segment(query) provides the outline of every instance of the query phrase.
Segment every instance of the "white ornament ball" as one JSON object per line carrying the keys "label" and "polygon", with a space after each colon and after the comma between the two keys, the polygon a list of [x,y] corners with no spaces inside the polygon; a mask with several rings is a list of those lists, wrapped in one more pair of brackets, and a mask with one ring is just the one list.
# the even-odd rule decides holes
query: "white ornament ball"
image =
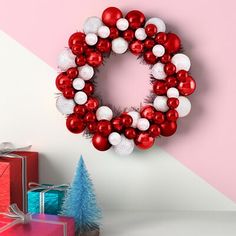
{"label": "white ornament ball", "polygon": [[179,93],[178,89],[174,88],[176,87],[172,87],[168,89],[167,92],[167,97],[172,98],[178,98],[179,97]]}
{"label": "white ornament ball", "polygon": [[166,26],[163,20],[159,18],[151,18],[146,22],[145,26],[149,24],[153,24],[156,25],[158,32],[165,32],[166,30]]}
{"label": "white ornament ball", "polygon": [[100,26],[98,30],[98,36],[102,38],[106,38],[110,35],[110,31],[109,27],[102,25],[104,26]]}
{"label": "white ornament ball", "polygon": [[171,61],[176,67],[176,71],[178,72],[180,70],[184,70],[189,71],[190,67],[191,67],[191,63],[189,57],[184,54],[180,53],[177,54],[176,54],[172,57]]}
{"label": "white ornament ball", "polygon": [[150,124],[148,120],[149,119],[144,118],[140,118],[137,123],[137,127],[139,130],[144,131],[148,130],[149,126],[150,128]]}
{"label": "white ornament ball", "polygon": [[165,112],[169,110],[169,108],[167,104],[167,102],[168,98],[165,96],[157,96],[154,101],[153,103],[153,107],[154,106],[156,110],[163,112]]}
{"label": "white ornament ball", "polygon": [[122,31],[125,31],[127,28],[128,30],[129,24],[128,20],[124,18],[120,18],[116,23],[117,28]]}
{"label": "white ornament ball", "polygon": [[133,121],[131,127],[136,128],[137,127],[137,123],[140,118],[141,117],[139,112],[135,111],[132,111],[128,112],[128,116],[129,115],[132,117]]}
{"label": "white ornament ball", "polygon": [[66,49],[62,51],[59,56],[58,61],[58,66],[61,70],[65,71],[69,68],[74,67],[76,66],[75,59],[76,56],[72,53],[70,49]]}
{"label": "white ornament ball", "polygon": [[162,45],[158,44],[156,45],[152,48],[152,50],[153,54],[157,57],[162,57],[165,53],[165,49]]}
{"label": "white ornament ball", "polygon": [[145,29],[143,28],[138,28],[137,30],[136,28],[135,35],[136,39],[141,40],[141,41],[146,39],[147,35],[146,36]]}
{"label": "white ornament ball", "polygon": [[133,152],[134,148],[134,141],[126,138],[124,135],[121,135],[121,142],[117,145],[113,147],[115,152],[120,155],[126,156],[124,155],[129,155]]}
{"label": "white ornament ball", "polygon": [[82,90],[83,89],[85,85],[85,81],[84,80],[80,78],[77,78],[73,80],[73,84],[72,84],[74,89],[78,90]]}
{"label": "white ornament ball", "polygon": [[163,64],[159,62],[155,64],[154,64],[151,70],[151,73],[155,79],[164,80],[166,77],[167,76],[164,70],[164,64]]}
{"label": "white ornament ball", "polygon": [[112,111],[109,107],[105,106],[102,106],[98,108],[96,112],[96,117],[98,121],[101,120],[106,120],[110,121],[111,120],[113,116],[113,112]]}
{"label": "white ornament ball", "polygon": [[114,146],[119,144],[121,141],[121,135],[120,134],[116,132],[112,132],[108,137],[108,140],[110,144]]}
{"label": "white ornament ball", "polygon": [[94,71],[93,67],[92,67],[87,64],[81,67],[79,67],[79,73],[80,77],[84,80],[89,80],[93,77],[94,73]]}
{"label": "white ornament ball", "polygon": [[128,48],[128,42],[124,39],[121,37],[119,37],[113,40],[112,41],[112,51],[116,53],[117,54],[122,54],[126,52]]}
{"label": "white ornament ball", "polygon": [[98,38],[96,34],[94,33],[90,33],[86,35],[85,40],[88,45],[92,46],[96,44],[98,40]]}
{"label": "white ornament ball", "polygon": [[76,104],[75,103],[73,99],[67,99],[62,95],[61,95],[57,98],[56,102],[56,106],[59,112],[66,115],[72,114],[74,112],[74,108]]}
{"label": "white ornament ball", "polygon": [[80,91],[76,93],[74,97],[74,99],[77,104],[82,105],[86,103],[87,101],[87,94],[84,92]]}
{"label": "white ornament ball", "polygon": [[177,108],[176,109],[179,115],[179,117],[184,117],[188,115],[190,113],[191,109],[191,104],[190,100],[187,97],[181,96],[177,99],[179,99],[179,104]]}
{"label": "white ornament ball", "polygon": [[103,25],[103,24],[100,18],[96,17],[97,16],[94,16],[87,18],[83,26],[83,30],[85,34],[92,33],[96,33],[98,32],[98,28]]}

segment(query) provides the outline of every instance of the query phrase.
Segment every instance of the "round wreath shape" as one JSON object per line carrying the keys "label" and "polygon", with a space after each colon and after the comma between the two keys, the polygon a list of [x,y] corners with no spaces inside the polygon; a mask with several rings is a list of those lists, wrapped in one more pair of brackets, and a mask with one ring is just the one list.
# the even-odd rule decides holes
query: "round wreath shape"
{"label": "round wreath shape", "polygon": [[[121,155],[128,155],[132,153],[135,146],[140,149],[149,149],[154,143],[156,138],[163,136],[171,136],[177,131],[177,119],[188,115],[191,109],[191,103],[187,97],[193,93],[196,87],[195,80],[190,76],[189,71],[191,65],[189,57],[181,52],[181,40],[175,33],[166,33],[166,27],[164,22],[159,18],[151,18],[147,20],[144,14],[136,9],[129,12],[123,17],[121,10],[115,7],[109,7],[102,12],[102,17],[89,17],[85,22],[83,28],[83,32],[77,32],[71,35],[68,41],[68,47],[59,55],[58,65],[60,72],[56,79],[56,86],[62,93],[58,96],[56,105],[59,111],[66,116],[66,127],[73,133],[78,134],[84,132],[92,137],[93,146],[100,151],[105,151],[113,147],[114,151]],[[150,65],[151,82],[153,87],[151,94],[152,100],[148,103],[136,110],[131,108],[117,114],[107,105],[102,103],[98,97],[94,95],[95,86],[94,85],[96,69],[103,64],[104,58],[108,58],[111,53],[120,54],[126,53],[128,51],[142,59],[146,64]]]}

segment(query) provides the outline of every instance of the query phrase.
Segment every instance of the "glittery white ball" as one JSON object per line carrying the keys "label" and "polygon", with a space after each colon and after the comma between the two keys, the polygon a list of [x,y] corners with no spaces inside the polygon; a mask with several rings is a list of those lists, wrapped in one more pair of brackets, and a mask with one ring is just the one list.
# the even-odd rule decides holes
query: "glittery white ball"
{"label": "glittery white ball", "polygon": [[106,120],[110,121],[111,120],[113,116],[113,112],[112,111],[109,107],[105,106],[102,106],[98,108],[96,112],[96,116],[97,120]]}
{"label": "glittery white ball", "polygon": [[133,152],[134,148],[134,141],[126,138],[124,135],[121,135],[121,142],[117,145],[113,147],[115,152],[120,155],[126,156],[124,155],[129,155]]}
{"label": "glittery white ball", "polygon": [[153,54],[157,57],[162,57],[165,53],[165,49],[162,45],[158,44],[156,45],[152,48],[152,50]]}
{"label": "glittery white ball", "polygon": [[138,28],[137,30],[136,28],[135,35],[136,39],[141,40],[145,40],[147,36],[145,32],[145,29],[143,28]]}
{"label": "glittery white ball", "polygon": [[90,33],[86,35],[85,40],[88,45],[92,46],[96,44],[98,40],[98,39],[97,35],[93,33]]}
{"label": "glittery white ball", "polygon": [[136,111],[130,111],[129,113],[128,111],[128,115],[130,115],[132,117],[133,121],[131,127],[136,128],[137,127],[137,123],[140,118],[140,113]]}
{"label": "glittery white ball", "polygon": [[127,28],[128,30],[129,24],[128,20],[124,18],[120,18],[116,23],[117,28],[122,31],[125,31]]}
{"label": "glittery white ball", "polygon": [[140,118],[137,123],[137,127],[139,130],[144,131],[148,130],[149,126],[150,128],[150,124],[148,120],[149,119],[144,118]]}
{"label": "glittery white ball", "polygon": [[87,18],[83,26],[83,29],[85,34],[92,33],[97,33],[99,27],[103,25],[103,24],[100,18],[93,16],[88,18]]}
{"label": "glittery white ball", "polygon": [[109,143],[114,146],[119,144],[121,141],[121,135],[120,134],[116,132],[112,132],[108,137]]}
{"label": "glittery white ball", "polygon": [[117,54],[122,54],[126,52],[128,48],[128,42],[124,39],[121,37],[119,37],[113,40],[112,41],[112,51],[116,53]]}
{"label": "glittery white ball", "polygon": [[153,103],[153,107],[154,106],[156,110],[163,112],[165,112],[169,110],[169,108],[167,104],[167,102],[168,98],[165,96],[157,96],[154,101]]}
{"label": "glittery white ball", "polygon": [[79,74],[81,78],[85,80],[89,80],[93,77],[94,73],[94,71],[93,67],[90,66],[86,64],[87,65],[85,65],[81,67],[79,67]]}
{"label": "glittery white ball", "polygon": [[172,57],[171,61],[176,67],[176,71],[178,72],[180,70],[184,70],[189,71],[190,67],[191,67],[191,63],[189,57],[184,54],[180,53],[177,54],[176,54]]}
{"label": "glittery white ball", "polygon": [[80,91],[76,93],[74,97],[74,99],[77,104],[82,105],[86,103],[87,101],[87,94],[84,92]]}
{"label": "glittery white ball", "polygon": [[100,26],[98,30],[98,36],[102,38],[106,38],[110,35],[110,31],[109,27],[105,26]]}
{"label": "glittery white ball", "polygon": [[179,115],[179,117],[184,117],[188,115],[190,113],[191,109],[191,103],[187,97],[181,96],[177,99],[179,99],[179,105],[176,109]]}
{"label": "glittery white ball", "polygon": [[73,84],[72,84],[74,89],[78,90],[82,90],[83,89],[85,85],[85,81],[84,80],[80,78],[77,78],[73,80]]}
{"label": "glittery white ball", "polygon": [[76,66],[75,59],[75,55],[72,53],[70,49],[66,49],[62,51],[59,56],[58,61],[58,66],[61,70],[65,71],[69,68],[74,67]]}
{"label": "glittery white ball", "polygon": [[166,77],[167,76],[164,70],[164,64],[163,64],[159,62],[155,64],[154,64],[151,70],[151,74],[152,74],[154,78],[161,80],[164,80]]}
{"label": "glittery white ball", "polygon": [[56,106],[59,112],[61,112],[63,114],[68,115],[73,113],[74,111],[75,103],[73,99],[67,99],[62,95],[61,95],[57,98],[56,102]]}
{"label": "glittery white ball", "polygon": [[151,18],[146,22],[145,26],[149,24],[153,24],[156,25],[158,32],[165,32],[166,30],[166,26],[163,20],[159,18]]}
{"label": "glittery white ball", "polygon": [[178,89],[174,88],[176,87],[172,87],[168,89],[167,92],[167,97],[172,98],[178,98],[179,97],[179,93]]}

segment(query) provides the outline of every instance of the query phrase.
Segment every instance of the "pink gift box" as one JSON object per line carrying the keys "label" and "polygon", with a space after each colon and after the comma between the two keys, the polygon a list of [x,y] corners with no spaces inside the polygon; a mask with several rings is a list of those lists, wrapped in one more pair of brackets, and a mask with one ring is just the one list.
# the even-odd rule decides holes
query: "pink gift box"
{"label": "pink gift box", "polygon": [[0,216],[0,235],[3,236],[11,236],[15,235],[20,236],[75,236],[75,228],[74,219],[69,217],[65,217],[53,215],[39,214],[34,214],[36,215],[32,215],[32,217],[31,221],[27,224],[21,224],[18,219],[11,219],[5,216]]}

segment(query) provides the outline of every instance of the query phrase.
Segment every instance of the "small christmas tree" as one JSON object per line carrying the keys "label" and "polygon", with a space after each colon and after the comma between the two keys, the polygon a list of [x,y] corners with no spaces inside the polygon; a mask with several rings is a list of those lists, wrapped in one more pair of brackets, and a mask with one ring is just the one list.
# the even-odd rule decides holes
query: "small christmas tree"
{"label": "small christmas tree", "polygon": [[76,230],[80,232],[85,232],[99,229],[99,221],[101,217],[101,212],[97,205],[96,196],[94,192],[93,185],[87,170],[82,155],[78,164],[74,178],[68,190],[63,204],[62,209],[61,215],[67,216],[74,217],[76,225]]}

